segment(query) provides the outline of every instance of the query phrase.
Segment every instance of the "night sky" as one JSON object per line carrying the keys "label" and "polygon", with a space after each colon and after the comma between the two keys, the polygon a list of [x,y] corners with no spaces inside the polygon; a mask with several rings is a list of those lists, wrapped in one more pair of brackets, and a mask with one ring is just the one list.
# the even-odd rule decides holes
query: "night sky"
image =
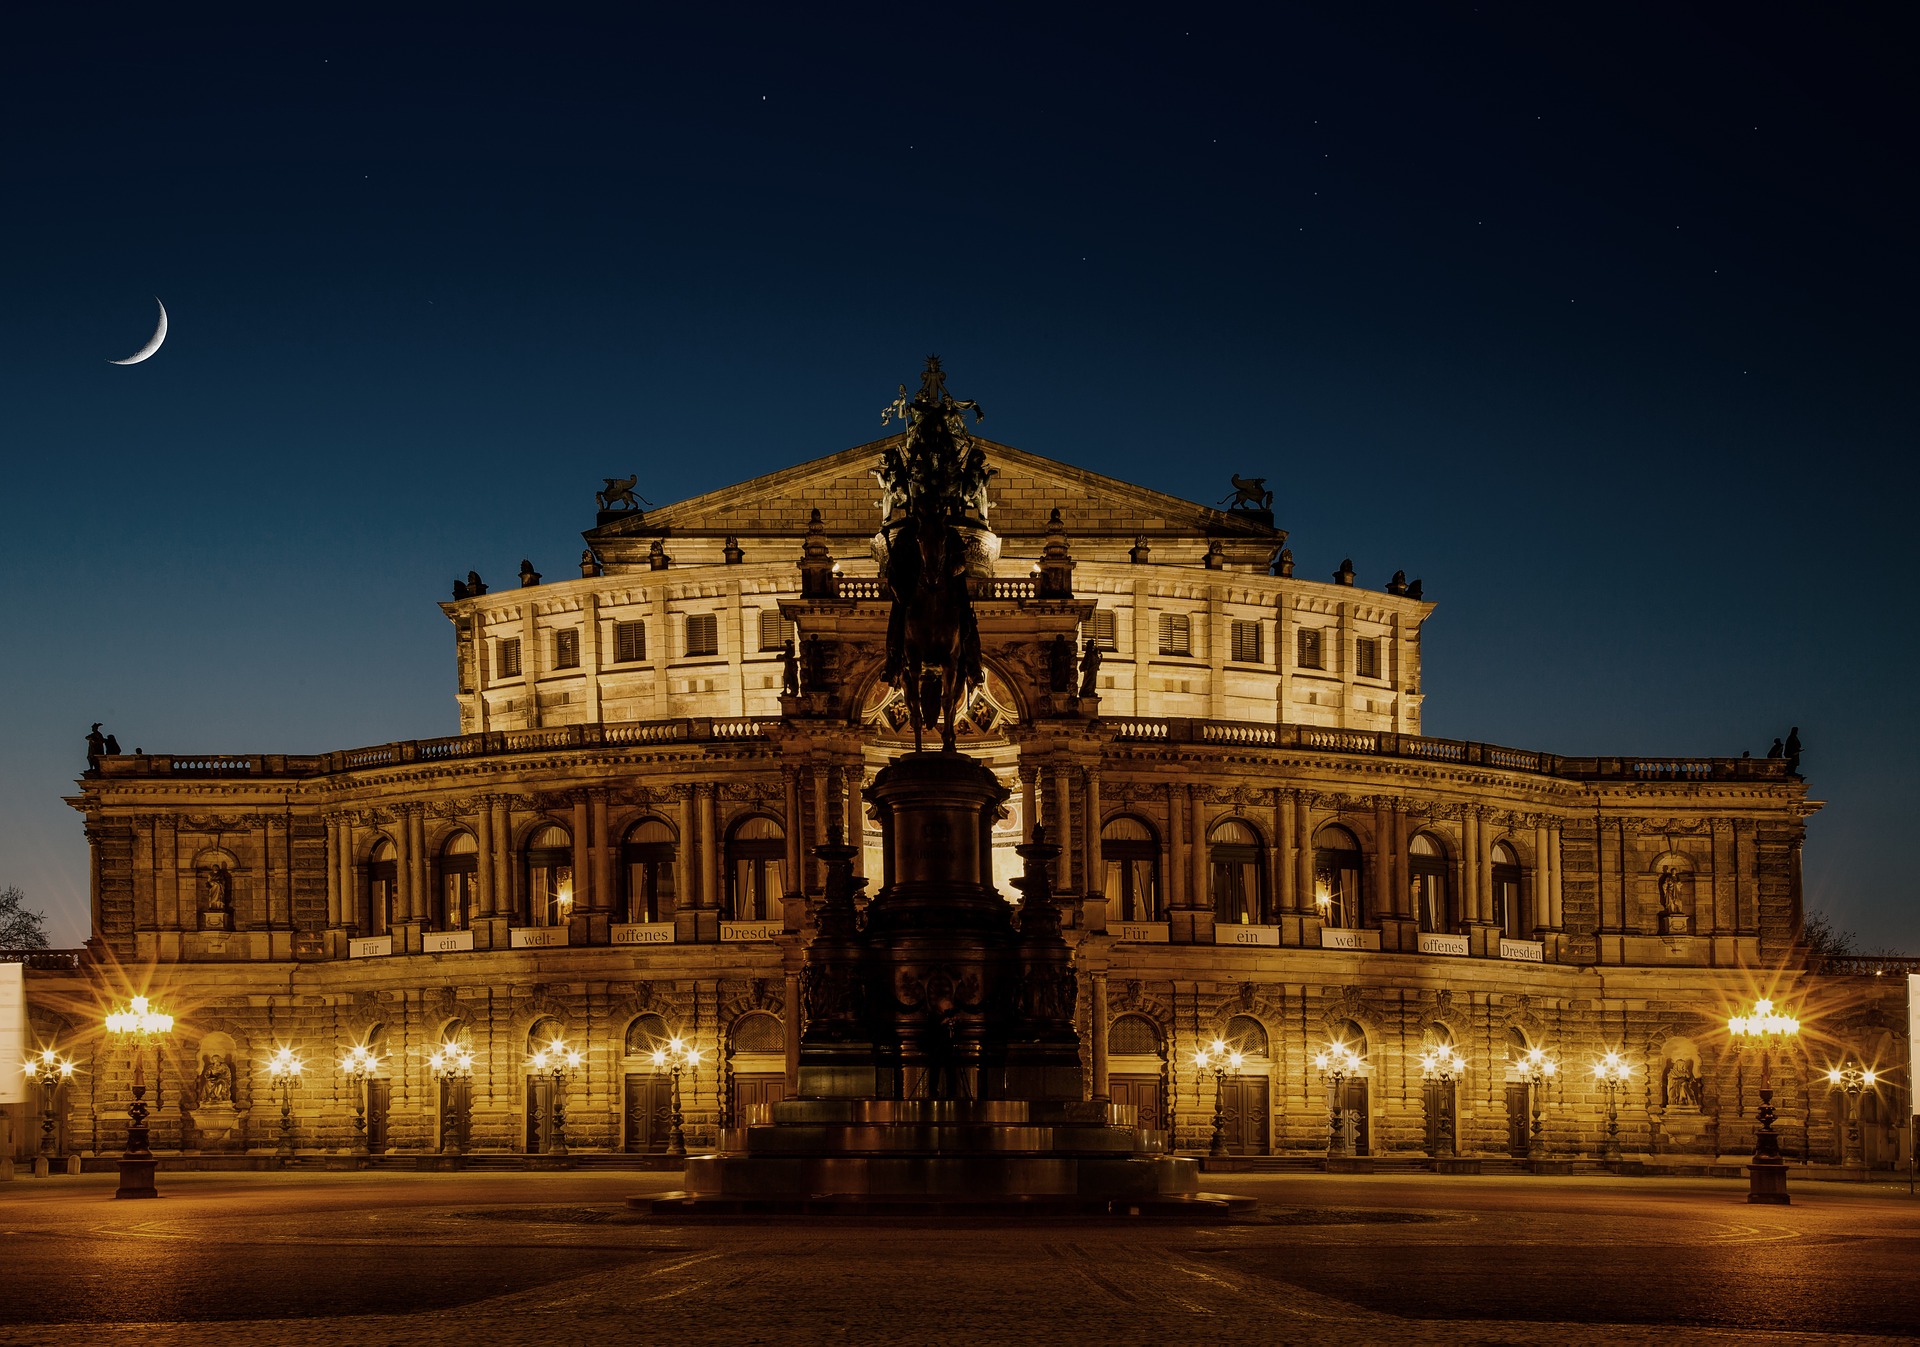
{"label": "night sky", "polygon": [[[602,477],[630,472],[662,504],[875,438],[892,391],[936,351],[999,441],[1211,504],[1235,471],[1268,477],[1302,574],[1322,578],[1351,556],[1365,588],[1404,568],[1440,606],[1425,634],[1427,733],[1577,754],[1738,755],[1800,725],[1817,814],[1806,851],[1808,900],[1875,947],[1920,952],[1911,850],[1920,786],[1905,586],[1916,361],[1913,7],[1331,5],[1315,8],[658,7],[627,20],[556,6],[235,7],[12,6],[0,27],[0,552],[9,594],[0,701],[0,876],[48,910],[57,946],[85,936],[87,853],[70,793],[90,720],[150,752],[318,751],[456,731],[451,629],[434,605],[469,568],[507,584],[523,555],[553,576],[572,570]],[[173,328],[151,361],[118,367],[151,332],[159,295]]]}

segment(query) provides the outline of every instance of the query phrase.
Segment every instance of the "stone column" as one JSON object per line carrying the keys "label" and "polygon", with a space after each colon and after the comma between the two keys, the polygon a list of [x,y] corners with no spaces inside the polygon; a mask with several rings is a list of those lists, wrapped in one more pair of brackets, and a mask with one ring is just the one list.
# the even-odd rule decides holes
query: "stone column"
{"label": "stone column", "polygon": [[1056,864],[1055,890],[1060,893],[1076,892],[1073,861],[1072,800],[1071,767],[1055,767],[1052,780],[1055,803],[1053,812],[1058,833],[1050,839],[1059,845],[1060,851]]}
{"label": "stone column", "polygon": [[1295,858],[1297,843],[1294,826],[1293,796],[1289,791],[1276,789],[1273,822],[1274,852],[1274,871],[1277,911],[1288,914],[1298,913],[1299,899]]}
{"label": "stone column", "polygon": [[1110,1100],[1108,1021],[1108,979],[1105,970],[1090,974],[1092,998],[1090,1031],[1092,1036],[1092,1094],[1094,1101],[1104,1103]]}
{"label": "stone column", "polygon": [[1103,868],[1101,854],[1101,827],[1102,809],[1100,789],[1100,776],[1098,768],[1086,768],[1084,794],[1082,887],[1085,898],[1105,896],[1102,884]]}
{"label": "stone column", "polygon": [[570,943],[587,943],[586,913],[592,910],[598,896],[589,881],[592,863],[590,805],[585,792],[574,792],[572,796],[570,825],[573,880],[573,901],[569,911]]}
{"label": "stone column", "polygon": [[341,826],[337,819],[330,816],[325,819],[326,839],[327,928],[336,929],[342,925],[344,906],[344,896],[341,885],[340,858],[342,849],[341,836]]}
{"label": "stone column", "polygon": [[476,905],[475,918],[493,918],[497,911],[497,901],[493,804],[491,797],[482,796],[477,803]]}
{"label": "stone column", "polygon": [[788,1098],[797,1097],[799,1090],[799,1069],[803,1011],[800,969],[789,959],[785,974],[785,1003],[783,1019],[785,1059],[785,1092]]}
{"label": "stone column", "polygon": [[1460,912],[1467,922],[1479,922],[1482,918],[1478,863],[1481,825],[1478,809],[1467,805],[1462,812],[1461,881]]}
{"label": "stone column", "polygon": [[849,767],[846,773],[847,793],[845,832],[846,843],[855,849],[852,858],[853,872],[856,877],[864,877],[864,808],[863,797],[864,761]]}
{"label": "stone column", "polygon": [[605,789],[595,789],[589,792],[593,911],[610,915],[616,906],[616,894],[613,879],[613,849],[609,831],[609,800]]}
{"label": "stone column", "polygon": [[1536,818],[1534,832],[1535,861],[1531,877],[1532,929],[1536,937],[1552,924],[1550,916],[1551,870],[1549,831],[1545,821]]}
{"label": "stone column", "polygon": [[517,915],[518,881],[512,859],[512,821],[510,800],[495,795],[490,802],[492,817],[492,847],[491,860],[494,870],[494,917],[501,922],[503,929],[499,942],[502,947],[507,943],[503,928],[512,924]]}
{"label": "stone column", "polygon": [[695,787],[690,785],[676,786],[678,841],[676,859],[675,939],[683,944],[697,940],[700,868]]}
{"label": "stone column", "polygon": [[354,831],[351,817],[342,815],[339,822],[338,886],[341,897],[341,912],[342,926],[350,933],[358,933],[363,927],[362,897],[355,882],[354,851]]}
{"label": "stone column", "polygon": [[809,768],[813,804],[812,827],[808,832],[806,843],[808,854],[806,859],[807,891],[813,894],[821,893],[824,883],[824,872],[821,863],[811,855],[812,848],[825,843],[828,814],[827,806],[828,794],[827,770],[823,766],[814,765]]}
{"label": "stone column", "polygon": [[1021,794],[1021,810],[1022,844],[1031,843],[1037,818],[1037,798],[1036,785],[1038,774],[1038,768],[1022,764],[1018,769]]}
{"label": "stone column", "polygon": [[1548,920],[1549,929],[1558,932],[1564,929],[1562,874],[1562,832],[1560,826],[1556,823],[1548,825],[1550,877]]}
{"label": "stone column", "polygon": [[1295,895],[1298,908],[1302,913],[1318,915],[1318,908],[1315,902],[1314,881],[1313,841],[1307,796],[1300,791],[1293,794],[1293,832],[1296,844],[1295,859]]}
{"label": "stone column", "polygon": [[1189,903],[1196,915],[1193,938],[1200,943],[1210,943],[1213,937],[1214,919],[1208,876],[1207,830],[1205,814],[1206,806],[1203,788],[1188,785],[1186,789],[1189,813],[1188,835],[1190,872]]}
{"label": "stone column", "polygon": [[788,898],[802,894],[804,887],[802,868],[803,858],[797,768],[782,767],[784,794],[786,857]]}
{"label": "stone column", "polygon": [[722,893],[722,844],[719,831],[716,793],[717,787],[712,784],[702,784],[696,788],[699,793],[700,829],[703,852],[701,901],[698,928],[700,941],[717,942],[719,933],[719,910]]}
{"label": "stone column", "polygon": [[[1183,798],[1182,787],[1170,784],[1166,787],[1167,799],[1167,853],[1168,907],[1170,913],[1187,909],[1187,881],[1189,870],[1184,839]],[[1173,939],[1191,939],[1190,935],[1183,937],[1176,934]],[[1185,928],[1190,931],[1190,919]]]}

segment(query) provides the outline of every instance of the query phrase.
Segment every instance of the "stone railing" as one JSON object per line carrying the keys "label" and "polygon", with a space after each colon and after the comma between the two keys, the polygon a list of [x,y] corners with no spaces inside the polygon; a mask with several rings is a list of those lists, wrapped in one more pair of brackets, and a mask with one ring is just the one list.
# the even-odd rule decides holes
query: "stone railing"
{"label": "stone railing", "polygon": [[1815,955],[1809,959],[1809,971],[1820,975],[1837,976],[1902,976],[1920,973],[1920,956],[1873,955],[1869,956],[1827,956]]}
{"label": "stone railing", "polygon": [[703,741],[749,741],[767,738],[768,722],[754,717],[714,718],[700,717],[661,721],[604,723],[503,731],[397,742],[317,755],[123,755],[99,759],[94,774],[106,778],[173,776],[306,777],[426,762],[571,748],[620,747]]}
{"label": "stone railing", "polygon": [[841,575],[835,579],[835,597],[845,600],[878,600],[885,597],[882,580],[877,577],[854,577]]}
{"label": "stone railing", "polygon": [[10,950],[0,949],[0,963],[22,963],[28,970],[66,972],[79,970],[83,950]]}
{"label": "stone railing", "polygon": [[1031,577],[1015,577],[1011,578],[997,578],[991,581],[989,597],[995,600],[1024,600],[1035,599],[1037,592],[1037,580]]}
{"label": "stone railing", "polygon": [[1576,758],[1481,743],[1375,731],[1288,724],[1179,718],[1106,717],[1099,723],[1121,741],[1207,744],[1307,749],[1322,752],[1419,759],[1579,779],[1697,782],[1734,780],[1783,781],[1789,779],[1783,759],[1724,758],[1696,759]]}

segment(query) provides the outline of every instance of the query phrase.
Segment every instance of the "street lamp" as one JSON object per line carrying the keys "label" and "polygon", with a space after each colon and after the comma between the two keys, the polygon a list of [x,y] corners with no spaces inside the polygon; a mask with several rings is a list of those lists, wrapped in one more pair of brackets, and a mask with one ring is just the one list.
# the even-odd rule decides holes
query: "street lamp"
{"label": "street lamp", "polygon": [[43,1104],[41,1155],[35,1162],[35,1174],[49,1173],[57,1147],[57,1127],[56,1094],[58,1086],[71,1078],[74,1068],[73,1063],[59,1055],[55,1050],[48,1048],[25,1060],[25,1071],[28,1078],[41,1087]]}
{"label": "street lamp", "polygon": [[113,1011],[105,1017],[106,1028],[111,1034],[130,1038],[132,1046],[133,1077],[128,1115],[129,1121],[125,1151],[118,1163],[120,1176],[115,1198],[150,1198],[158,1195],[154,1185],[154,1173],[157,1163],[151,1151],[148,1125],[149,1107],[145,1101],[144,1054],[149,1041],[171,1031],[174,1021],[172,1016],[153,1007],[147,996],[132,997],[125,1009]]}
{"label": "street lamp", "polygon": [[1237,1050],[1231,1050],[1221,1039],[1215,1039],[1212,1043],[1194,1054],[1193,1061],[1197,1069],[1203,1072],[1211,1068],[1214,1076],[1215,1097],[1209,1158],[1224,1158],[1229,1154],[1225,1144],[1224,1082],[1229,1069],[1237,1078],[1244,1060],[1244,1054]]}
{"label": "street lamp", "polygon": [[568,1075],[581,1064],[583,1053],[566,1045],[562,1039],[556,1037],[547,1047],[539,1049],[529,1058],[529,1066],[534,1072],[547,1074],[552,1081],[552,1130],[545,1153],[563,1156],[567,1154],[565,1138],[565,1092]]}
{"label": "street lamp", "polygon": [[1449,1155],[1454,1153],[1452,1084],[1455,1078],[1465,1067],[1465,1062],[1450,1045],[1441,1044],[1424,1051],[1419,1060],[1423,1079],[1445,1086],[1445,1096],[1441,1102],[1439,1123],[1438,1154]]}
{"label": "street lamp", "polygon": [[294,1154],[293,1126],[291,1112],[291,1089],[302,1074],[305,1062],[288,1047],[283,1046],[276,1049],[267,1060],[267,1072],[279,1091],[280,1111],[278,1155],[283,1159],[290,1159]]}
{"label": "street lamp", "polygon": [[671,1131],[667,1154],[684,1158],[686,1153],[681,1096],[680,1077],[683,1066],[696,1069],[701,1059],[700,1051],[677,1037],[673,1037],[664,1049],[657,1047],[652,1051],[651,1058],[655,1068],[669,1067],[671,1076]]}
{"label": "street lamp", "polygon": [[1530,1097],[1531,1113],[1528,1143],[1528,1157],[1532,1158],[1543,1151],[1543,1108],[1546,1083],[1557,1075],[1557,1062],[1542,1049],[1535,1047],[1529,1049],[1521,1061],[1521,1069],[1531,1084]]}
{"label": "street lamp", "polygon": [[1313,1063],[1320,1072],[1323,1082],[1330,1087],[1329,1157],[1342,1154],[1345,1148],[1344,1127],[1344,1084],[1349,1077],[1357,1074],[1363,1060],[1342,1042],[1336,1040],[1314,1057]]}
{"label": "street lamp", "polygon": [[433,1075],[442,1082],[448,1100],[451,1137],[442,1137],[442,1149],[454,1155],[462,1154],[469,1144],[471,1100],[469,1088],[475,1056],[471,1050],[457,1043],[449,1041],[442,1044],[428,1059]]}
{"label": "street lamp", "polygon": [[1618,1098],[1633,1068],[1617,1051],[1610,1050],[1593,1062],[1592,1070],[1596,1080],[1605,1092],[1607,1100],[1607,1122],[1602,1157],[1606,1162],[1618,1162],[1621,1158],[1618,1123]]}
{"label": "street lamp", "polygon": [[1829,1069],[1826,1074],[1830,1089],[1839,1090],[1845,1095],[1847,1104],[1846,1128],[1843,1163],[1847,1165],[1864,1165],[1864,1159],[1858,1113],[1859,1097],[1863,1090],[1874,1087],[1878,1078],[1877,1073],[1870,1068],[1861,1068],[1849,1057],[1841,1067]]}
{"label": "street lamp", "polygon": [[355,1111],[353,1154],[360,1156],[370,1154],[367,1111],[368,1080],[377,1068],[380,1058],[363,1043],[353,1047],[341,1061],[341,1070],[353,1083]]}
{"label": "street lamp", "polygon": [[1773,1125],[1775,1117],[1770,1074],[1770,1053],[1795,1037],[1800,1027],[1797,1019],[1776,1013],[1771,999],[1759,999],[1750,1015],[1729,1016],[1728,1028],[1736,1049],[1751,1046],[1759,1049],[1761,1068],[1759,1087],[1758,1131],[1749,1170],[1748,1203],[1769,1204],[1791,1204],[1787,1188],[1787,1170]]}

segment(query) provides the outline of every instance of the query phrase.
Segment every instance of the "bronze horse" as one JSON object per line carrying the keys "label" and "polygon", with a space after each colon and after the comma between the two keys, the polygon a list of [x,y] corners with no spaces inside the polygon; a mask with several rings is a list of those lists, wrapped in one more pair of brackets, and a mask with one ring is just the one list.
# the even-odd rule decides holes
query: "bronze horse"
{"label": "bronze horse", "polygon": [[887,581],[895,601],[889,623],[887,682],[903,689],[917,751],[924,751],[924,727],[938,722],[943,750],[954,751],[958,708],[971,690],[983,681],[978,630],[966,585],[964,542],[958,529],[929,510],[920,510],[891,526],[887,558]]}

